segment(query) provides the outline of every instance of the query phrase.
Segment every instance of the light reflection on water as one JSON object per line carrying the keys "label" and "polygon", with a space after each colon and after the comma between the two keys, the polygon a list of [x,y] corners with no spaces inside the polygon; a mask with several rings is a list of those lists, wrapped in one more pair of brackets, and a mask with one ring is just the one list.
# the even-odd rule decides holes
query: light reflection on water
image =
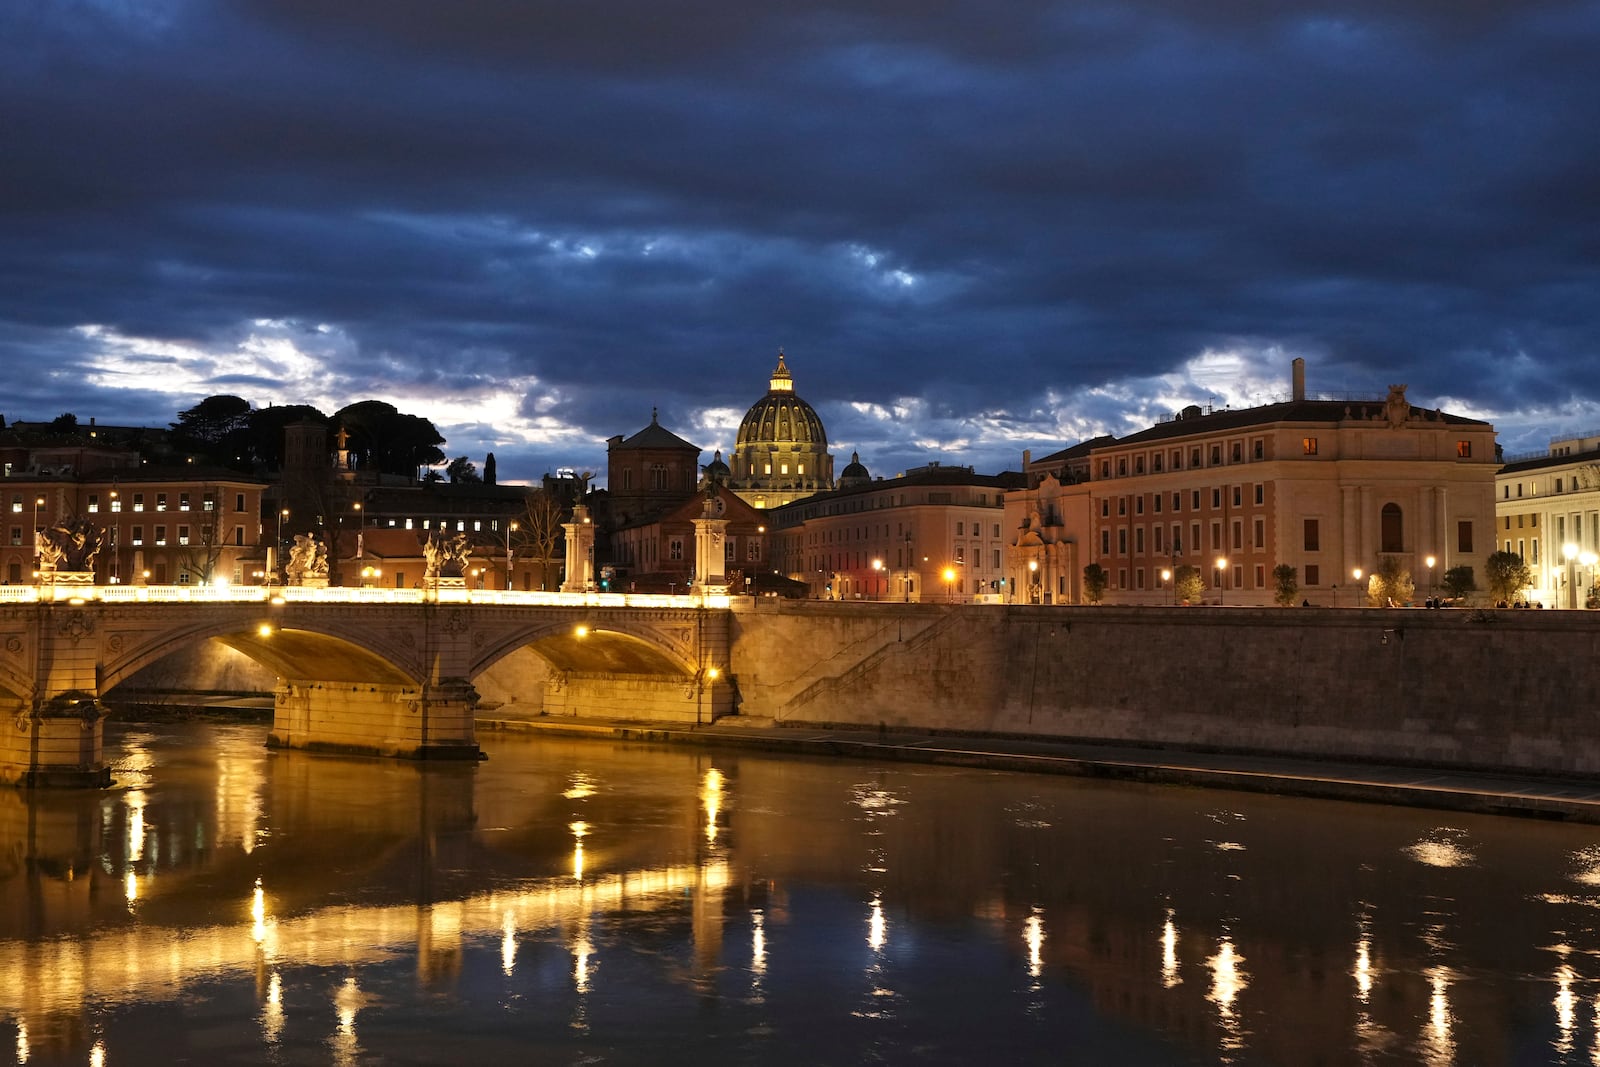
{"label": "light reflection on water", "polygon": [[963,770],[503,738],[488,739],[489,763],[460,769],[266,752],[259,727],[170,727],[110,732],[120,785],[100,793],[0,792],[0,1034],[17,1064],[259,1060],[342,1063],[490,1061],[537,1049],[560,1062],[889,1062],[908,1049],[923,1063],[1050,1059],[1071,1048],[1081,1062],[1188,1063],[1354,1063],[1600,1062],[1600,938],[1592,921],[1600,829],[1423,812]]}

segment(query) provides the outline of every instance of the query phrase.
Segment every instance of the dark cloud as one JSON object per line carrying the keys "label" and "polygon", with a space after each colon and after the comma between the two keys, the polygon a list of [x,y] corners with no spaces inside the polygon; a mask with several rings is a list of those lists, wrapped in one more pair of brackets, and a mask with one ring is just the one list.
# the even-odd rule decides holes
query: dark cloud
{"label": "dark cloud", "polygon": [[[834,438],[884,474],[933,457],[992,469],[1158,412],[1179,393],[1215,390],[1214,366],[1236,367],[1231,395],[1248,399],[1282,381],[1292,355],[1311,357],[1313,383],[1370,394],[1399,379],[1536,439],[1597,417],[1595,267],[1600,261],[1600,96],[1592,64],[1600,17],[1593,3],[1179,2],[981,5],[967,0],[839,0],[799,6],[633,0],[596,7],[511,0],[207,0],[64,0],[24,8],[0,43],[0,228],[0,353],[14,370],[8,418],[99,408],[105,421],[163,421],[211,391],[329,408],[375,396],[439,421],[455,455],[494,446],[503,477],[602,463],[604,438],[643,427],[652,408],[697,444],[729,446],[732,420],[759,395],[780,345]],[[160,388],[134,369],[142,358],[166,361]]]}

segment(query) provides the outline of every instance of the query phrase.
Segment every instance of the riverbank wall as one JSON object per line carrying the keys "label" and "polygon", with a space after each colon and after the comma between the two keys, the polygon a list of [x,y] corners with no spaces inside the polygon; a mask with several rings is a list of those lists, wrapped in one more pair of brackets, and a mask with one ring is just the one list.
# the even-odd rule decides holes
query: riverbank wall
{"label": "riverbank wall", "polygon": [[729,668],[737,682],[740,713],[784,724],[960,732],[1568,776],[1600,776],[1600,612],[1399,609],[1064,607],[767,602],[745,603],[736,611]]}

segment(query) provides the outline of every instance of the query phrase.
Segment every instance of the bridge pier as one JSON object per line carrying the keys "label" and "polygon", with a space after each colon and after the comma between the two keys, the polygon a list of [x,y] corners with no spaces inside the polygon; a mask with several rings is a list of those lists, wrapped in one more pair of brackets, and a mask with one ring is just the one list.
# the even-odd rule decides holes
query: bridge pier
{"label": "bridge pier", "polygon": [[341,682],[293,681],[281,683],[275,692],[274,721],[267,743],[271,747],[420,759],[479,759],[483,756],[475,741],[474,711],[479,696],[469,682],[452,681],[424,686]]}
{"label": "bridge pier", "polygon": [[0,729],[0,784],[28,787],[105,787],[111,783],[110,770],[103,758],[103,723],[107,711],[96,699],[83,693],[70,693],[26,707],[20,704],[11,709]]}

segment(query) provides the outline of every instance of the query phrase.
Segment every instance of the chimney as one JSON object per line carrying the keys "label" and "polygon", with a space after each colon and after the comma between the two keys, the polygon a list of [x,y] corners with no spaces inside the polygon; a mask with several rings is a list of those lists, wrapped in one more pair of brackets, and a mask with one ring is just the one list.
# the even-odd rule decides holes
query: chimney
{"label": "chimney", "polygon": [[1305,362],[1303,358],[1297,357],[1292,361],[1292,400],[1301,401],[1305,400]]}

